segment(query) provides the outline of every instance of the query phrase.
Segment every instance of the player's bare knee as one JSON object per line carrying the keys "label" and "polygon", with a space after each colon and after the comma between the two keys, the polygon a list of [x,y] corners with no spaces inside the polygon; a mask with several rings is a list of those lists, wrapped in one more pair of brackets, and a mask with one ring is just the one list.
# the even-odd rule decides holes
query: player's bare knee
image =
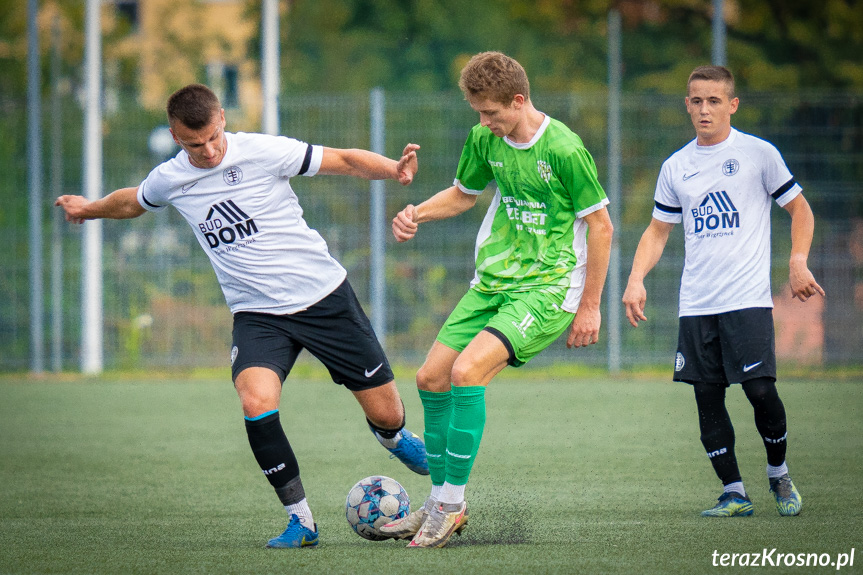
{"label": "player's bare knee", "polygon": [[453,385],[458,386],[473,386],[480,385],[480,375],[478,370],[475,365],[471,362],[460,359],[460,361],[457,361],[453,367],[451,375]]}
{"label": "player's bare knee", "polygon": [[266,405],[258,401],[249,400],[242,402],[242,408],[244,416],[251,418],[257,417],[269,411],[273,411],[273,409],[268,409]]}
{"label": "player's bare knee", "polygon": [[435,367],[424,364],[418,371],[416,377],[417,388],[424,391],[440,392],[448,390],[450,385],[450,380],[449,373],[443,372]]}
{"label": "player's bare knee", "polygon": [[244,415],[248,417],[256,417],[266,412],[278,409],[278,397],[266,392],[254,386],[237,386],[236,389],[240,400]]}
{"label": "player's bare knee", "polygon": [[255,417],[263,413],[278,409],[281,390],[281,381],[274,372],[265,368],[253,367],[242,370],[236,378],[234,386],[240,399],[244,414],[248,417]]}
{"label": "player's bare knee", "polygon": [[403,406],[400,400],[393,403],[389,403],[363,404],[363,409],[367,419],[378,428],[389,430],[399,429],[404,425],[405,415]]}
{"label": "player's bare knee", "polygon": [[394,381],[388,384],[354,393],[368,419],[375,425],[384,429],[395,429],[400,428],[404,419],[404,407]]}

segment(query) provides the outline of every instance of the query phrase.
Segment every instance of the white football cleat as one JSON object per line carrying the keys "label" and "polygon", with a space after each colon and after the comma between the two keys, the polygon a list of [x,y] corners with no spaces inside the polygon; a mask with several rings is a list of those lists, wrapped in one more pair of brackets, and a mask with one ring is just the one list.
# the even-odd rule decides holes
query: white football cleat
{"label": "white football cleat", "polygon": [[457,504],[437,503],[429,510],[425,521],[408,546],[412,548],[436,548],[443,547],[454,533],[461,533],[466,526],[468,517],[466,501]]}
{"label": "white football cleat", "polygon": [[382,534],[397,539],[407,539],[412,538],[418,532],[425,521],[428,514],[428,509],[432,508],[438,502],[430,496],[429,496],[420,508],[410,513],[406,516],[384,525],[377,530]]}

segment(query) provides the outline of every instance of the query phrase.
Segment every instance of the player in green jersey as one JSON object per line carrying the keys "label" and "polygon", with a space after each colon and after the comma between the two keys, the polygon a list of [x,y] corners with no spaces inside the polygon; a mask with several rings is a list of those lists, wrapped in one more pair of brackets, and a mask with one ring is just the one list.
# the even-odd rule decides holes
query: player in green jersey
{"label": "player in green jersey", "polygon": [[461,72],[460,87],[472,109],[480,114],[480,123],[472,129],[463,149],[454,184],[416,206],[408,205],[393,219],[393,233],[400,243],[413,238],[420,223],[457,216],[474,206],[480,193],[494,180],[498,189],[478,233],[476,245],[476,273],[470,288],[443,326],[416,378],[425,417],[425,438],[433,490],[423,506],[405,518],[382,527],[381,531],[394,537],[412,538],[409,547],[440,547],[465,526],[468,512],[463,493],[483,434],[485,419],[485,387],[506,365],[521,366],[568,330],[567,347],[580,347],[597,343],[601,320],[600,301],[608,266],[613,229],[606,207],[608,200],[598,181],[595,164],[579,137],[562,124],[539,111],[531,104],[527,74],[517,61],[499,52],[484,52],[473,57]]}

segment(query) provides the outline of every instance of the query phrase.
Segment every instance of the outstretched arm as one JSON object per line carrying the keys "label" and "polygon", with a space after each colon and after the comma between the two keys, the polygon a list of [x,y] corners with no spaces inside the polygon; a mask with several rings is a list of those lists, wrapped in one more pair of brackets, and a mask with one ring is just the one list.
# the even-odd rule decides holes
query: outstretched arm
{"label": "outstretched arm", "polygon": [[410,204],[397,214],[393,221],[393,234],[398,242],[404,242],[413,238],[417,231],[419,223],[444,219],[458,215],[468,210],[476,204],[478,196],[462,192],[457,186],[453,186],[436,194],[427,200],[416,206]]}
{"label": "outstretched arm", "polygon": [[403,151],[402,157],[398,160],[393,160],[373,152],[360,149],[352,149],[324,148],[319,174],[355,176],[369,180],[378,180],[389,179],[396,180],[403,185],[410,184],[418,170],[418,164],[416,151],[421,147],[415,144],[408,144]]}
{"label": "outstretched arm", "polygon": [[625,307],[627,318],[634,327],[638,327],[638,322],[647,320],[644,311],[646,303],[646,290],[643,282],[646,275],[658,262],[663,252],[669,236],[674,224],[663,222],[654,218],[642,236],[637,248],[627,286],[622,301]]}
{"label": "outstretched arm", "polygon": [[817,293],[824,297],[825,292],[817,282],[808,267],[807,262],[814,232],[814,216],[810,207],[804,196],[800,194],[783,207],[791,214],[791,235],[792,243],[789,267],[789,278],[793,296],[804,302]]}
{"label": "outstretched arm", "polygon": [[139,203],[137,199],[137,187],[119,189],[104,197],[93,201],[89,200],[82,196],[74,195],[64,195],[57,198],[54,205],[64,208],[66,220],[72,223],[80,224],[87,220],[104,218],[113,219],[128,219],[138,217],[147,212]]}
{"label": "outstretched arm", "polygon": [[601,321],[600,305],[602,292],[607,274],[612,244],[613,226],[607,209],[603,208],[585,216],[584,219],[588,226],[586,276],[584,288],[577,312],[572,322],[566,344],[568,348],[585,346],[597,343]]}

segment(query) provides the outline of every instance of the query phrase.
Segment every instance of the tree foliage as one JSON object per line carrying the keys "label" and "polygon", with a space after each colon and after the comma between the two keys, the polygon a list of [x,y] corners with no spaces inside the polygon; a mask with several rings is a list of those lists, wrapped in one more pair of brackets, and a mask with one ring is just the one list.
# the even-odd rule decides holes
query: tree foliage
{"label": "tree foliage", "polygon": [[[453,90],[460,68],[469,56],[483,50],[501,50],[517,58],[526,67],[534,85],[545,90],[589,89],[607,84],[607,11],[616,7],[623,15],[624,88],[679,93],[682,79],[694,66],[710,62],[712,41],[712,3],[708,0],[634,0],[613,2],[609,0],[408,0],[297,0],[291,3],[283,23],[283,82],[286,90],[330,91],[359,90],[378,85],[397,90]],[[728,64],[736,72],[742,90],[863,89],[863,3],[847,0],[812,2],[805,0],[726,0]]]}
{"label": "tree foliage", "polygon": [[[432,0],[281,0],[282,70],[283,91],[355,91],[380,86],[393,90],[454,90],[459,70],[470,55],[483,50],[501,50],[523,62],[536,89],[552,91],[603,88],[607,82],[607,19],[610,8],[619,10],[623,18],[624,89],[679,93],[682,80],[693,67],[710,61],[712,6],[711,0]],[[863,2],[852,0],[725,0],[728,63],[735,73],[741,90],[756,91],[823,89],[863,90]],[[0,2],[0,94],[22,98],[26,88],[27,2]],[[62,28],[64,65],[79,77],[83,68],[83,3],[78,0],[40,0],[43,63],[47,66],[51,19],[58,13]],[[102,40],[106,56],[123,40],[122,25]],[[120,89],[135,91],[134,62],[123,61],[122,80],[132,85]],[[247,0],[247,16],[252,22],[260,19],[260,0]],[[197,63],[202,55],[190,43],[188,60]],[[252,54],[259,52],[260,38],[254,38],[249,47]],[[197,9],[206,10],[206,4],[195,3]]]}

